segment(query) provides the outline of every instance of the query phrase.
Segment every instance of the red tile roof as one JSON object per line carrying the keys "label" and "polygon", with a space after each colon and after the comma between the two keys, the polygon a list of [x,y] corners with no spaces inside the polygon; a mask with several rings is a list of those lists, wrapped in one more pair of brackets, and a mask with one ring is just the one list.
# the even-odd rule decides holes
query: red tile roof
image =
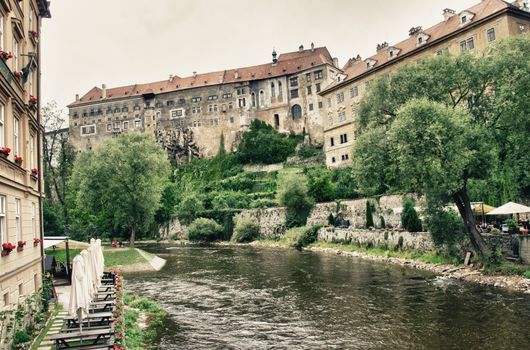
{"label": "red tile roof", "polygon": [[150,93],[162,93],[182,90],[199,87],[211,86],[221,84],[241,82],[246,82],[252,80],[260,80],[292,74],[325,64],[333,65],[333,60],[329,52],[326,47],[310,49],[282,54],[278,58],[278,62],[274,65],[271,63],[253,66],[199,74],[195,74],[191,76],[183,78],[176,76],[169,80],[143,84],[138,84],[106,89],[106,99],[102,99],[102,88],[94,87],[77,101],[72,103],[67,107],[73,107],[87,103],[108,101],[133,96],[139,96]]}
{"label": "red tile roof", "polygon": [[423,33],[429,36],[426,43],[418,47],[416,45],[417,41],[416,36],[410,36],[406,39],[394,45],[389,45],[389,48],[395,48],[399,50],[396,56],[390,60],[387,47],[380,50],[374,55],[368,58],[359,60],[349,59],[343,68],[344,74],[347,76],[340,82],[334,82],[320,93],[323,94],[339,86],[345,85],[351,81],[355,80],[368,71],[366,65],[366,60],[374,60],[375,62],[370,71],[383,65],[390,61],[399,60],[399,58],[414,51],[420,51],[430,43],[447,36],[465,27],[470,26],[474,23],[500,11],[510,7],[517,8],[517,7],[502,0],[482,0],[481,2],[471,7],[467,11],[474,14],[473,18],[463,26],[461,23],[458,14],[464,12],[465,10],[459,12],[447,20],[439,23],[427,29],[423,30]]}

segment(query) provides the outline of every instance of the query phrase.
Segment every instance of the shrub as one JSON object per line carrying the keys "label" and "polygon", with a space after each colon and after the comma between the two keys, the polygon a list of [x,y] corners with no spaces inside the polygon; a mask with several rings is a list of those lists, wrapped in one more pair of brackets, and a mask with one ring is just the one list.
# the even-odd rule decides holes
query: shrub
{"label": "shrub", "polygon": [[267,198],[259,198],[251,201],[249,207],[252,208],[268,208],[277,206],[278,204],[275,200]]}
{"label": "shrub", "polygon": [[525,278],[530,279],[530,270],[527,270],[524,274]]}
{"label": "shrub", "polygon": [[212,201],[212,208],[215,209],[240,208],[244,209],[249,207],[249,200],[248,196],[244,193],[240,192],[227,191],[225,192],[220,192],[216,194]]}
{"label": "shrub", "polygon": [[185,224],[188,224],[196,218],[197,213],[205,209],[204,208],[202,202],[199,198],[195,193],[191,193],[184,197],[184,198],[180,204],[177,209],[177,216],[180,221]]}
{"label": "shrub", "polygon": [[188,228],[188,239],[191,241],[209,242],[214,241],[221,238],[223,231],[223,227],[213,220],[204,218],[198,218],[191,223]]}
{"label": "shrub", "polygon": [[280,178],[277,195],[278,202],[282,205],[286,206],[287,208],[286,228],[301,226],[305,225],[306,222],[311,210],[313,203],[308,194],[307,186],[307,182],[304,175],[294,174],[289,174]]}
{"label": "shrub", "polygon": [[308,191],[309,195],[317,202],[326,202],[334,199],[334,187],[331,178],[331,173],[328,169],[323,167],[318,167],[320,168],[306,169],[305,171],[308,181],[307,180]]}
{"label": "shrub", "polygon": [[425,214],[426,218],[426,225],[430,233],[436,247],[439,249],[446,245],[449,255],[452,256],[457,255],[455,244],[465,239],[466,235],[466,230],[461,218],[453,209],[446,209],[441,205],[437,205],[433,203],[428,203]]}
{"label": "shrub", "polygon": [[305,159],[317,156],[322,155],[322,147],[317,147],[307,144],[302,144],[299,149],[297,153],[298,155],[301,159]]}
{"label": "shrub", "polygon": [[15,333],[13,341],[13,344],[17,345],[20,344],[26,343],[31,341],[32,339],[26,332],[22,331],[19,331]]}
{"label": "shrub", "polygon": [[311,226],[299,227],[289,229],[286,233],[285,236],[289,245],[290,246],[295,248],[300,249],[316,241],[318,237],[318,231],[321,227],[321,225],[315,225]]}
{"label": "shrub", "polygon": [[222,209],[220,210],[210,210],[202,212],[200,216],[204,218],[211,219],[220,224],[223,228],[223,234],[219,238],[223,240],[228,240],[232,237],[234,228],[234,222],[233,217],[241,211],[238,209]]}
{"label": "shrub", "polygon": [[358,190],[357,184],[353,176],[351,168],[345,167],[347,168],[337,168],[332,170],[331,175],[331,180],[334,185],[334,199],[344,199],[359,198],[360,196]]}
{"label": "shrub", "polygon": [[233,234],[231,240],[238,243],[250,242],[254,240],[259,234],[259,230],[260,228],[258,224],[255,219],[249,216],[244,216],[237,219]]}
{"label": "shrub", "polygon": [[406,198],[403,202],[403,210],[401,215],[401,219],[402,225],[404,229],[410,232],[418,232],[422,231],[422,225],[418,215],[414,207],[415,202],[411,198]]}
{"label": "shrub", "polygon": [[383,230],[386,226],[386,224],[383,216],[380,216],[380,225]]}
{"label": "shrub", "polygon": [[373,219],[373,211],[374,209],[371,203],[367,199],[366,204],[366,214],[365,212],[366,218],[366,228],[375,227]]}

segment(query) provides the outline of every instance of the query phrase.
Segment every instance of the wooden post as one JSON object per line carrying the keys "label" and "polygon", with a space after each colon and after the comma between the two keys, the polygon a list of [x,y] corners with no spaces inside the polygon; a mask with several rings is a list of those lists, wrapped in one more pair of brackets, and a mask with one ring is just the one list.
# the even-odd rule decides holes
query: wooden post
{"label": "wooden post", "polygon": [[67,277],[70,284],[71,284],[72,278],[71,274],[70,261],[69,243],[69,239],[67,237],[65,241],[66,257],[66,267]]}

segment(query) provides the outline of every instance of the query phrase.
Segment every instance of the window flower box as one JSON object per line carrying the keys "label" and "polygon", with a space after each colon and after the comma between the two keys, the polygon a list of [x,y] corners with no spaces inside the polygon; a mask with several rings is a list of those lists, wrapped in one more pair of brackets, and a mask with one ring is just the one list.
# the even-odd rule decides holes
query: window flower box
{"label": "window flower box", "polygon": [[35,107],[37,103],[37,98],[35,96],[31,95],[29,95],[29,104],[31,107]]}
{"label": "window flower box", "polygon": [[34,243],[33,241],[34,246],[38,246],[42,241],[42,240],[38,238],[34,238]]}
{"label": "window flower box", "polygon": [[33,176],[38,176],[39,174],[39,172],[37,168],[33,168],[32,170],[31,168],[31,172]]}
{"label": "window flower box", "polygon": [[13,58],[13,54],[12,52],[0,50],[0,58],[5,61],[9,60],[9,59]]}
{"label": "window flower box", "polygon": [[22,165],[23,160],[22,156],[16,155],[15,156],[15,163],[20,166]]}
{"label": "window flower box", "polygon": [[7,243],[3,243],[2,246],[1,256],[6,256],[10,254],[16,247],[12,243],[6,242]]}
{"label": "window flower box", "polygon": [[19,252],[24,250],[24,246],[26,245],[26,241],[22,241],[22,240],[17,242],[17,251]]}
{"label": "window flower box", "polygon": [[22,71],[21,71],[14,71],[13,74],[15,77],[20,79],[21,77],[22,79],[23,73]]}
{"label": "window flower box", "polygon": [[29,33],[32,38],[37,39],[38,39],[40,35],[39,32],[32,30],[30,30]]}
{"label": "window flower box", "polygon": [[11,151],[11,149],[7,147],[1,147],[0,150],[0,156],[2,156],[6,158],[8,157]]}

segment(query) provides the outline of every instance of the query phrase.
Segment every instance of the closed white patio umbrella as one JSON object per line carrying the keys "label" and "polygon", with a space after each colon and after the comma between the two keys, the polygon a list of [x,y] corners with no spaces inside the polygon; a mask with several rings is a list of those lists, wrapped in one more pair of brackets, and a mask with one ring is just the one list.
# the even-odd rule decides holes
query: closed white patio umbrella
{"label": "closed white patio umbrella", "polygon": [[101,279],[98,275],[97,261],[96,254],[96,249],[95,245],[91,245],[87,250],[89,254],[90,265],[89,266],[89,271],[92,275],[92,282],[95,294],[98,290],[101,285]]}
{"label": "closed white patio umbrella", "polygon": [[68,310],[71,316],[76,316],[80,325],[80,329],[82,330],[82,321],[88,314],[88,309],[90,301],[87,298],[88,294],[86,291],[86,285],[84,259],[80,254],[73,259],[72,280],[70,298]]}
{"label": "closed white patio umbrella", "polygon": [[506,215],[524,213],[530,213],[530,207],[524,206],[524,205],[512,202],[509,202],[487,213],[486,215]]}
{"label": "closed white patio umbrella", "polygon": [[84,264],[85,280],[87,297],[90,303],[93,299],[95,292],[93,278],[94,278],[91,267],[90,268],[91,263],[90,254],[86,249],[79,254],[82,256]]}
{"label": "closed white patio umbrella", "polygon": [[104,259],[103,250],[100,239],[97,239],[95,244],[96,248],[96,255],[99,269],[98,272],[100,279],[103,275],[104,269]]}

